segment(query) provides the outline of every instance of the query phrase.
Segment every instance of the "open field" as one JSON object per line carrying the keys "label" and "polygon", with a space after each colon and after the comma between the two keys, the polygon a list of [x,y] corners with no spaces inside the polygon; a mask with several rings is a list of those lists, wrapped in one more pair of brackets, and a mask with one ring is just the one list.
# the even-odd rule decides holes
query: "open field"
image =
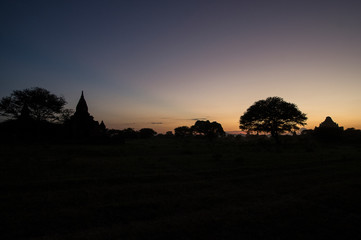
{"label": "open field", "polygon": [[331,239],[361,239],[361,147],[357,145],[323,145],[313,143],[274,145],[268,143],[250,144],[229,140],[210,142],[199,139],[186,140],[176,139],[152,139],[148,140],[135,140],[117,145],[0,145],[0,209],[2,221],[0,239]]}

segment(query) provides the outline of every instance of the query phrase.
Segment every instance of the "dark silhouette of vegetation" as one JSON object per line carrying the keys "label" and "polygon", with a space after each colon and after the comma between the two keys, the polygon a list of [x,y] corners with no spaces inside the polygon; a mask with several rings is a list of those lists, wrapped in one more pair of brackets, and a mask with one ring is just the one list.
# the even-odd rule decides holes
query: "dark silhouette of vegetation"
{"label": "dark silhouette of vegetation", "polygon": [[63,125],[58,123],[54,123],[45,121],[39,121],[32,119],[26,119],[21,117],[20,119],[10,120],[5,121],[0,124],[0,141],[6,143],[32,143],[41,142],[52,143],[56,143],[64,141],[64,132]]}
{"label": "dark silhouette of vegetation", "polygon": [[157,132],[150,128],[143,128],[139,130],[139,134],[141,138],[149,138],[154,137],[157,133]]}
{"label": "dark silhouette of vegetation", "polygon": [[[110,141],[114,143],[120,142],[121,143],[125,141],[126,140],[144,138],[142,139],[151,138],[155,136],[156,136],[157,132],[150,128],[143,128],[138,131],[137,131],[132,128],[125,128],[127,129],[120,130],[112,129],[107,131],[107,135],[110,137]],[[171,136],[168,134],[166,134],[167,137]]]}
{"label": "dark silhouette of vegetation", "polygon": [[270,133],[272,137],[278,141],[278,138],[280,134],[289,132],[293,132],[299,129],[298,125],[305,126],[307,118],[305,114],[300,111],[295,104],[286,102],[282,98],[278,97],[270,97],[265,100],[260,100],[256,102],[251,106],[247,110],[240,118],[240,129],[245,130],[249,132],[263,133]]}
{"label": "dark silhouette of vegetation", "polygon": [[3,97],[0,101],[0,114],[8,119],[0,124],[1,141],[9,143],[12,142],[21,142],[25,143],[30,142],[57,142],[64,141],[65,133],[62,123],[68,118],[73,111],[69,109],[63,109],[66,102],[63,97],[59,97],[45,89],[37,87],[28,89],[13,91],[11,95],[7,97]]}
{"label": "dark silhouette of vegetation", "polygon": [[361,130],[353,128],[349,128],[345,130],[344,129],[342,137],[344,141],[350,143],[361,143]]}
{"label": "dark silhouette of vegetation", "polygon": [[10,96],[3,97],[0,102],[0,114],[11,119],[18,119],[22,116],[27,115],[25,116],[38,121],[48,121],[52,122],[59,121],[60,119],[68,114],[68,110],[64,111],[64,107],[66,103],[65,99],[49,92],[49,91],[43,88],[36,87],[31,89],[17,90],[13,91]]}
{"label": "dark silhouette of vegetation", "polygon": [[178,127],[174,129],[175,135],[177,137],[201,136],[207,137],[207,138],[211,139],[217,137],[221,137],[225,136],[225,133],[222,127],[222,125],[214,121],[215,122],[211,122],[208,120],[204,121],[198,119],[192,127],[184,126]]}
{"label": "dark silhouette of vegetation", "polygon": [[137,138],[139,134],[138,134],[137,130],[136,132],[133,128],[126,128],[128,129],[120,130],[119,129],[119,133],[118,131],[120,137],[127,139],[132,139]]}
{"label": "dark silhouette of vegetation", "polygon": [[175,134],[173,134],[177,137],[181,137],[192,136],[192,130],[187,126],[180,126],[182,127],[178,127],[174,129]]}
{"label": "dark silhouette of vegetation", "polygon": [[218,123],[214,121],[215,122],[210,122],[209,120],[205,121],[198,120],[191,128],[192,132],[196,135],[201,135],[210,138],[220,137],[225,136],[225,133],[221,125],[221,124]]}
{"label": "dark silhouette of vegetation", "polygon": [[167,137],[173,137],[174,136],[172,131],[167,131],[165,135]]}
{"label": "dark silhouette of vegetation", "polygon": [[72,109],[64,109],[61,114],[59,118],[59,120],[61,123],[65,123],[66,121],[70,120],[72,115],[74,114],[74,110]]}

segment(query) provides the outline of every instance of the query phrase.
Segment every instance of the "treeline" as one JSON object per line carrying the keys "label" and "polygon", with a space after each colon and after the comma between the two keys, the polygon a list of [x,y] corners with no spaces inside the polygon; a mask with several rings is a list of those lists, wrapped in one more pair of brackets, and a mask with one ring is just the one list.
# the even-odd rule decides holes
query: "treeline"
{"label": "treeline", "polygon": [[174,131],[175,136],[180,137],[199,136],[203,136],[208,138],[212,138],[221,137],[225,136],[225,133],[221,124],[217,122],[211,122],[208,120],[204,121],[200,120],[197,120],[193,126],[189,127],[187,126],[183,126],[175,128]]}
{"label": "treeline", "polygon": [[112,129],[107,131],[107,136],[108,134],[109,138],[115,141],[122,141],[126,139],[151,138],[157,135],[157,132],[154,130],[150,128],[143,128],[138,131],[137,131],[132,128],[125,128],[127,129],[120,130]]}
{"label": "treeline", "polygon": [[191,127],[185,126],[178,127],[174,129],[174,135],[172,131],[169,131],[164,134],[157,134],[157,132],[150,128],[143,128],[137,131],[132,128],[128,128],[121,130],[112,129],[107,131],[107,134],[111,141],[115,142],[127,140],[132,139],[142,139],[156,137],[160,138],[165,137],[171,138],[172,137],[182,138],[185,137],[201,137],[209,139],[220,137],[224,137],[226,135],[220,123],[215,122],[211,122],[208,120],[204,121],[198,120]]}
{"label": "treeline", "polygon": [[361,143],[361,130],[350,128],[340,131],[334,131],[334,129],[324,129],[321,131],[307,130],[303,131],[299,134],[289,135],[291,134],[280,135],[277,140],[268,134],[228,134],[224,131],[219,135],[217,131],[209,129],[196,130],[195,126],[203,124],[206,125],[211,125],[211,122],[207,121],[198,121],[193,125],[189,127],[187,126],[181,126],[174,129],[174,131],[169,131],[164,134],[162,133],[158,133],[150,128],[145,128],[138,130],[132,128],[128,128],[121,130],[114,130],[116,129],[107,130],[107,135],[106,142],[111,143],[122,143],[137,139],[174,139],[183,140],[202,139],[206,141],[222,141],[238,143],[265,144],[300,144],[316,142],[325,143]]}

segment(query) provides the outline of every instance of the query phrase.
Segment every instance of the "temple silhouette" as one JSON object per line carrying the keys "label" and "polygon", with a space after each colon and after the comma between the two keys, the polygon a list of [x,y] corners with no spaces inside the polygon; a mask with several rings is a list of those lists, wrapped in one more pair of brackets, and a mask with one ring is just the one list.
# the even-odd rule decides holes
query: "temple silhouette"
{"label": "temple silhouette", "polygon": [[94,120],[94,118],[88,111],[88,106],[84,97],[84,94],[82,90],[81,96],[76,107],[76,111],[65,124],[68,130],[68,132],[71,138],[79,139],[83,139],[95,137],[99,137],[105,135],[106,127],[103,121],[99,124],[99,122]]}
{"label": "temple silhouette", "polygon": [[315,127],[315,131],[316,130],[321,128],[322,129],[337,129],[341,131],[343,130],[343,127],[339,127],[339,125],[333,121],[331,117],[329,116],[328,115],[324,121],[320,123],[319,127]]}
{"label": "temple silhouette", "polygon": [[319,137],[329,141],[339,139],[341,136],[344,130],[344,128],[343,127],[339,127],[339,125],[333,121],[331,117],[327,116],[325,120],[319,124],[319,127],[315,127],[314,131],[314,135],[317,137]]}

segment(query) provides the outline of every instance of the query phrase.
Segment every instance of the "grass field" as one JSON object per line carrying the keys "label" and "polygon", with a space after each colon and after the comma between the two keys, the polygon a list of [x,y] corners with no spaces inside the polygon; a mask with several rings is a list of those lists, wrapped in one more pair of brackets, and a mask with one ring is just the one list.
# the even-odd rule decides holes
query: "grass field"
{"label": "grass field", "polygon": [[117,145],[0,145],[0,151],[0,212],[2,221],[0,239],[361,239],[361,147],[356,145],[325,145],[313,143],[285,144],[278,146],[266,142],[254,144],[230,140],[210,142],[200,139],[150,139],[131,141]]}

